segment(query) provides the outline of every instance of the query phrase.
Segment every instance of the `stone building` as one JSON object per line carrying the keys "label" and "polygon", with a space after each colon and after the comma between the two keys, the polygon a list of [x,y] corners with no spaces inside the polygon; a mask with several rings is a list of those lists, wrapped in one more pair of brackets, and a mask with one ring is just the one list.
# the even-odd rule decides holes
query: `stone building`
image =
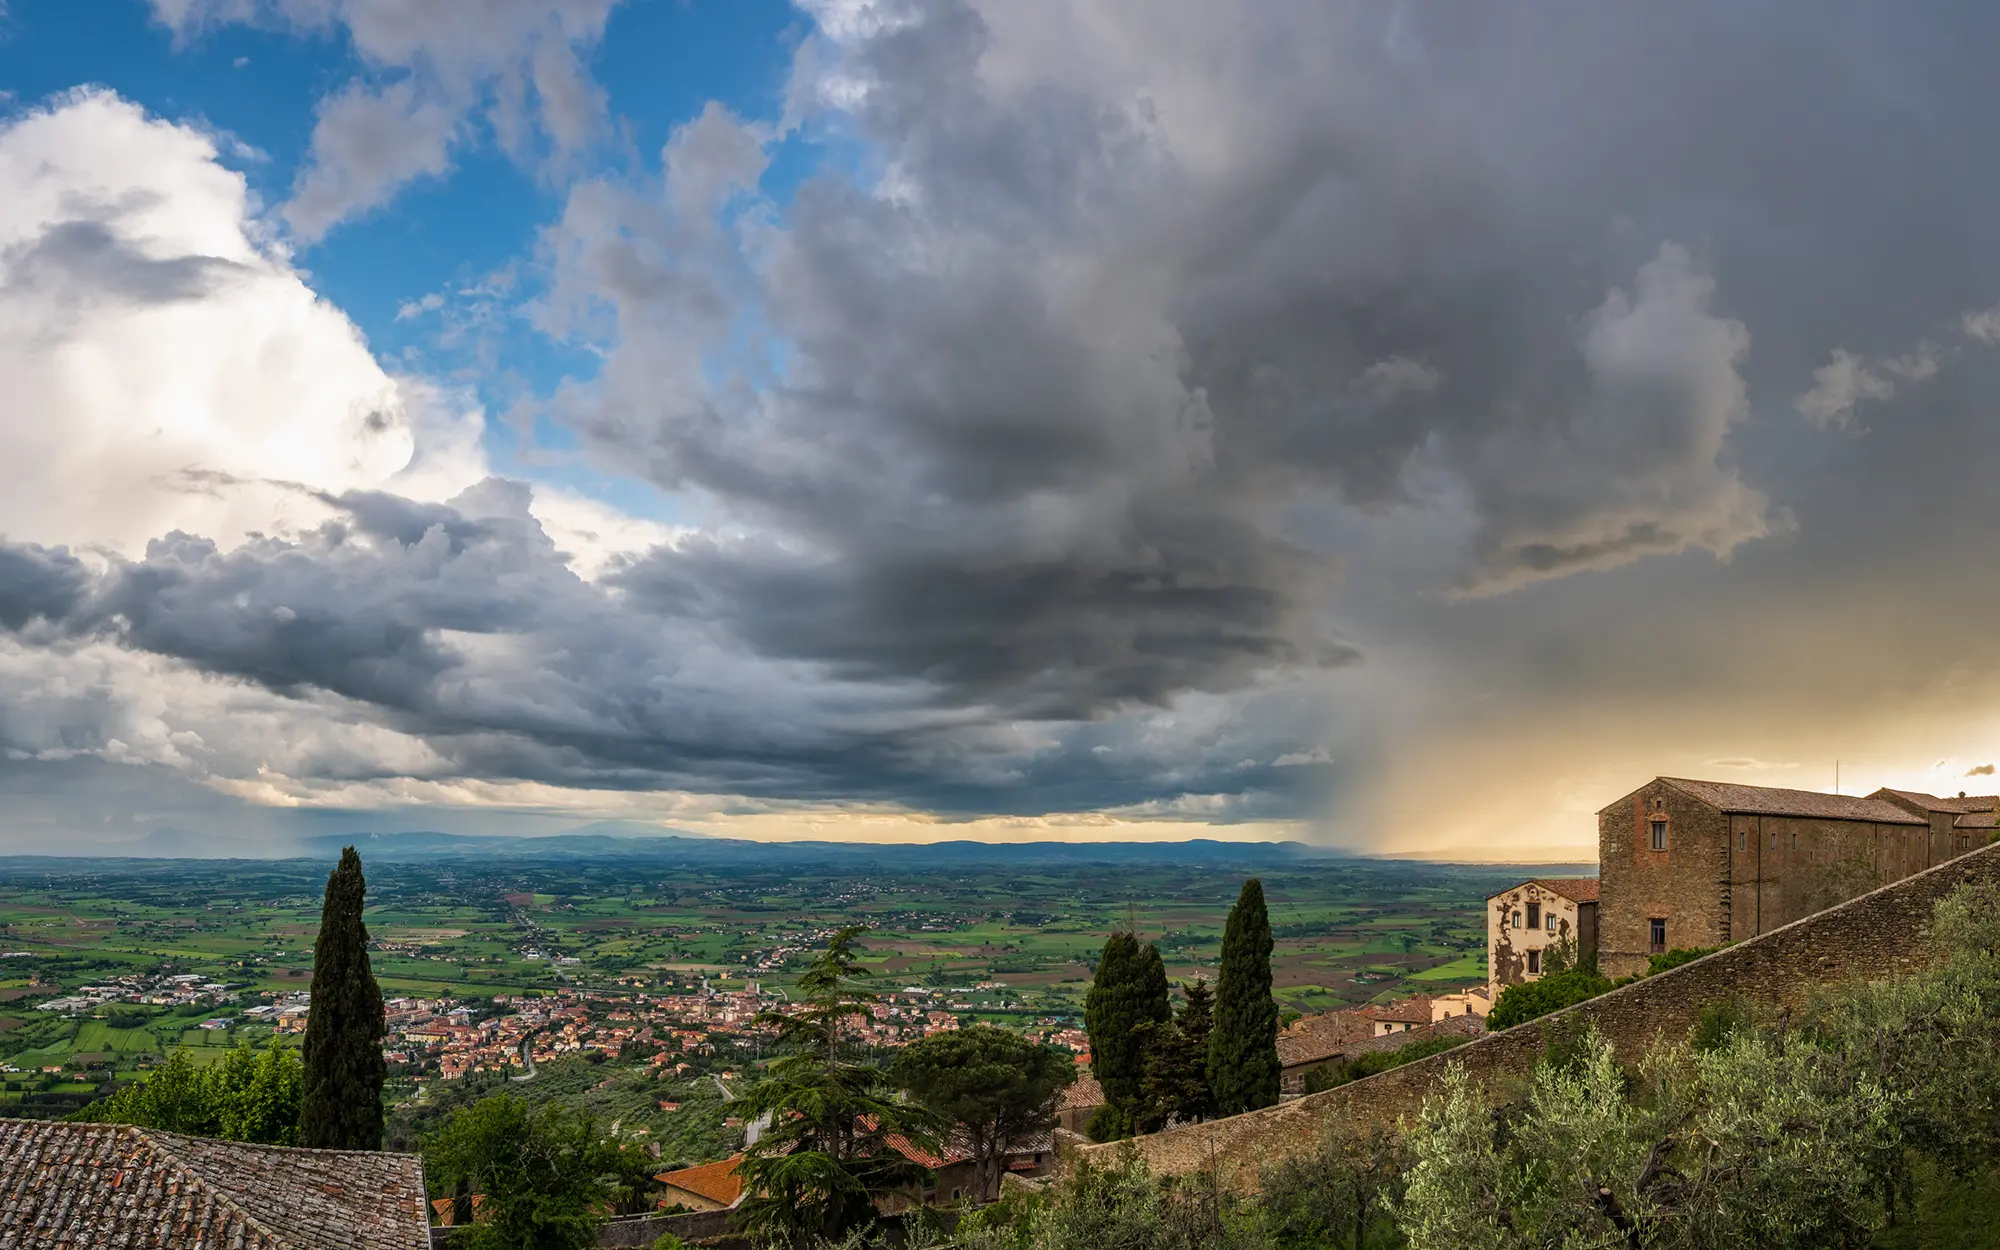
{"label": "stone building", "polygon": [[1611,977],[1645,970],[1650,955],[1676,948],[1718,946],[1764,933],[1941,862],[1987,841],[1996,804],[1994,796],[1943,798],[1914,792],[1882,790],[1863,797],[1665,777],[1655,779],[1600,811],[1600,968]]}
{"label": "stone building", "polygon": [[1574,958],[1586,961],[1598,952],[1599,930],[1598,916],[1599,880],[1592,878],[1533,879],[1487,898],[1489,998],[1496,998],[1505,986],[1539,979],[1544,973],[1544,962],[1550,949],[1566,943]]}

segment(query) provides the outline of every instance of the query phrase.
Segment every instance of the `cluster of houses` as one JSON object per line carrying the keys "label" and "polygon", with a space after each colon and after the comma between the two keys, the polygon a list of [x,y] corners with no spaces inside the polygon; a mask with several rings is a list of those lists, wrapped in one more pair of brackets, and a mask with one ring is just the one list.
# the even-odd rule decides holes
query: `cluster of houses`
{"label": "cluster of houses", "polygon": [[37,1010],[70,1014],[91,1010],[114,1003],[134,1003],[178,1008],[200,1003],[221,1003],[233,1000],[234,994],[226,985],[213,982],[197,973],[164,976],[127,975],[113,978],[101,984],[79,986],[73,994],[48,999],[35,1005]]}
{"label": "cluster of houses", "polygon": [[[714,1055],[719,1043],[768,1038],[775,1030],[757,1021],[766,1012],[784,1013],[794,1008],[781,994],[765,992],[753,981],[740,990],[671,994],[602,992],[565,988],[543,997],[497,996],[491,1001],[506,1010],[490,1016],[458,1000],[394,999],[388,1003],[389,1040],[385,1051],[391,1062],[421,1070],[434,1063],[441,1079],[454,1080],[477,1071],[499,1071],[576,1055],[639,1056],[663,1066],[684,1055]],[[916,989],[884,995],[859,1026],[857,1040],[880,1046],[901,1045],[922,1036],[958,1029],[960,1016],[938,1002],[936,990]],[[1088,1049],[1084,1035],[1052,1017],[1038,1022],[1039,1034],[1075,1050]]]}

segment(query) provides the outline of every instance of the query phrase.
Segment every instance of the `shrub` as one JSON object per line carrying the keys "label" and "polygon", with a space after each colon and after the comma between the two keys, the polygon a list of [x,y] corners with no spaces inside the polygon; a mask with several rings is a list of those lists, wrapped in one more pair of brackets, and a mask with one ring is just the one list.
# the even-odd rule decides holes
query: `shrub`
{"label": "shrub", "polygon": [[1722,1049],[1736,1033],[1748,1027],[1751,1022],[1751,1014],[1745,1005],[1735,1000],[1724,1000],[1715,1002],[1703,1003],[1699,1008],[1697,1022],[1691,1032],[1690,1043],[1694,1050],[1705,1053]]}
{"label": "shrub", "polygon": [[1092,1141],[1101,1143],[1118,1140],[1131,1136],[1134,1130],[1129,1114],[1122,1108],[1107,1104],[1096,1111],[1088,1122],[1085,1132]]}
{"label": "shrub", "polygon": [[1697,947],[1695,948],[1675,948],[1664,953],[1651,956],[1646,975],[1652,976],[1694,961],[1720,950],[1722,947]]}
{"label": "shrub", "polygon": [[1512,985],[1503,990],[1487,1018],[1487,1028],[1495,1031],[1506,1029],[1605,993],[1612,988],[1611,982],[1590,968],[1578,968],[1542,977],[1536,981]]}

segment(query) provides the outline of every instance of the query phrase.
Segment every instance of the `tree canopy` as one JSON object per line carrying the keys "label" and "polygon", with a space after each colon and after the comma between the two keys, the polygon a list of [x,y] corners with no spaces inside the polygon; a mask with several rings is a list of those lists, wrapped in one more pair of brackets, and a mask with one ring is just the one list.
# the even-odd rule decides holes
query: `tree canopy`
{"label": "tree canopy", "polygon": [[126,1086],[75,1114],[71,1119],[130,1124],[190,1135],[275,1145],[296,1145],[304,1074],[297,1052],[277,1045],[257,1053],[242,1043],[221,1060],[199,1068],[188,1050],[177,1049],[146,1079]]}
{"label": "tree canopy", "polygon": [[550,1102],[535,1106],[504,1092],[483,1099],[454,1113],[423,1145],[426,1178],[434,1197],[452,1196],[459,1189],[484,1195],[475,1224],[453,1236],[453,1250],[583,1250],[596,1244],[596,1228],[610,1213],[642,1207],[649,1174],[657,1165],[648,1153],[601,1136],[588,1113]]}
{"label": "tree canopy", "polygon": [[1045,1133],[1053,1127],[1058,1096],[1076,1079],[1076,1065],[1067,1050],[1032,1041],[1021,1034],[984,1024],[929,1036],[902,1049],[892,1069],[895,1082],[917,1102],[959,1128],[979,1170],[979,1198],[987,1202],[997,1197],[1008,1146]]}
{"label": "tree canopy", "polygon": [[1508,986],[1500,993],[1487,1017],[1487,1029],[1496,1031],[1514,1026],[1586,1000],[1612,989],[1612,983],[1591,967],[1577,967],[1546,975],[1534,981],[1523,982]]}
{"label": "tree canopy", "polygon": [[743,1204],[745,1227],[758,1234],[789,1239],[836,1238],[848,1227],[871,1218],[874,1197],[923,1184],[929,1171],[890,1146],[887,1139],[895,1135],[924,1150],[936,1149],[942,1119],[933,1112],[898,1100],[880,1065],[848,1039],[849,1019],[866,1015],[876,996],[851,983],[869,972],[858,965],[860,925],[836,932],[797,982],[802,1008],[792,1013],[767,1013],[759,1019],[777,1029],[782,1054],[742,1100],[746,1116],[762,1118],[767,1127],[746,1151],[740,1173],[748,1195]]}

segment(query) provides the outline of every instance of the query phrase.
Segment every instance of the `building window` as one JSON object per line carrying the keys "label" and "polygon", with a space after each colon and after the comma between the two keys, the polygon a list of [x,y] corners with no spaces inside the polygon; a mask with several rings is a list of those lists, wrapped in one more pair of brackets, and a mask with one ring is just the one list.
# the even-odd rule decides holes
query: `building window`
{"label": "building window", "polygon": [[1778,842],[1777,833],[1774,831],[1769,834],[1770,850],[1776,851]]}
{"label": "building window", "polygon": [[1747,853],[1747,831],[1738,830],[1738,854]]}
{"label": "building window", "polygon": [[1530,902],[1527,906],[1527,927],[1531,929],[1539,928],[1541,923],[1540,914],[1540,904],[1536,902]]}
{"label": "building window", "polygon": [[1547,932],[1554,934],[1557,930],[1557,916],[1554,911],[1550,911],[1545,918],[1545,925]]}
{"label": "building window", "polygon": [[1653,918],[1649,920],[1650,936],[1650,953],[1664,953],[1667,949],[1667,921],[1663,918]]}
{"label": "building window", "polygon": [[1513,927],[1518,928],[1521,926],[1521,912],[1517,909],[1512,912],[1511,923]]}
{"label": "building window", "polygon": [[1667,822],[1663,819],[1655,819],[1650,821],[1651,850],[1664,852],[1667,848]]}
{"label": "building window", "polygon": [[1541,958],[1542,952],[1538,950],[1529,950],[1527,954],[1527,968],[1529,975],[1539,975],[1541,971]]}

